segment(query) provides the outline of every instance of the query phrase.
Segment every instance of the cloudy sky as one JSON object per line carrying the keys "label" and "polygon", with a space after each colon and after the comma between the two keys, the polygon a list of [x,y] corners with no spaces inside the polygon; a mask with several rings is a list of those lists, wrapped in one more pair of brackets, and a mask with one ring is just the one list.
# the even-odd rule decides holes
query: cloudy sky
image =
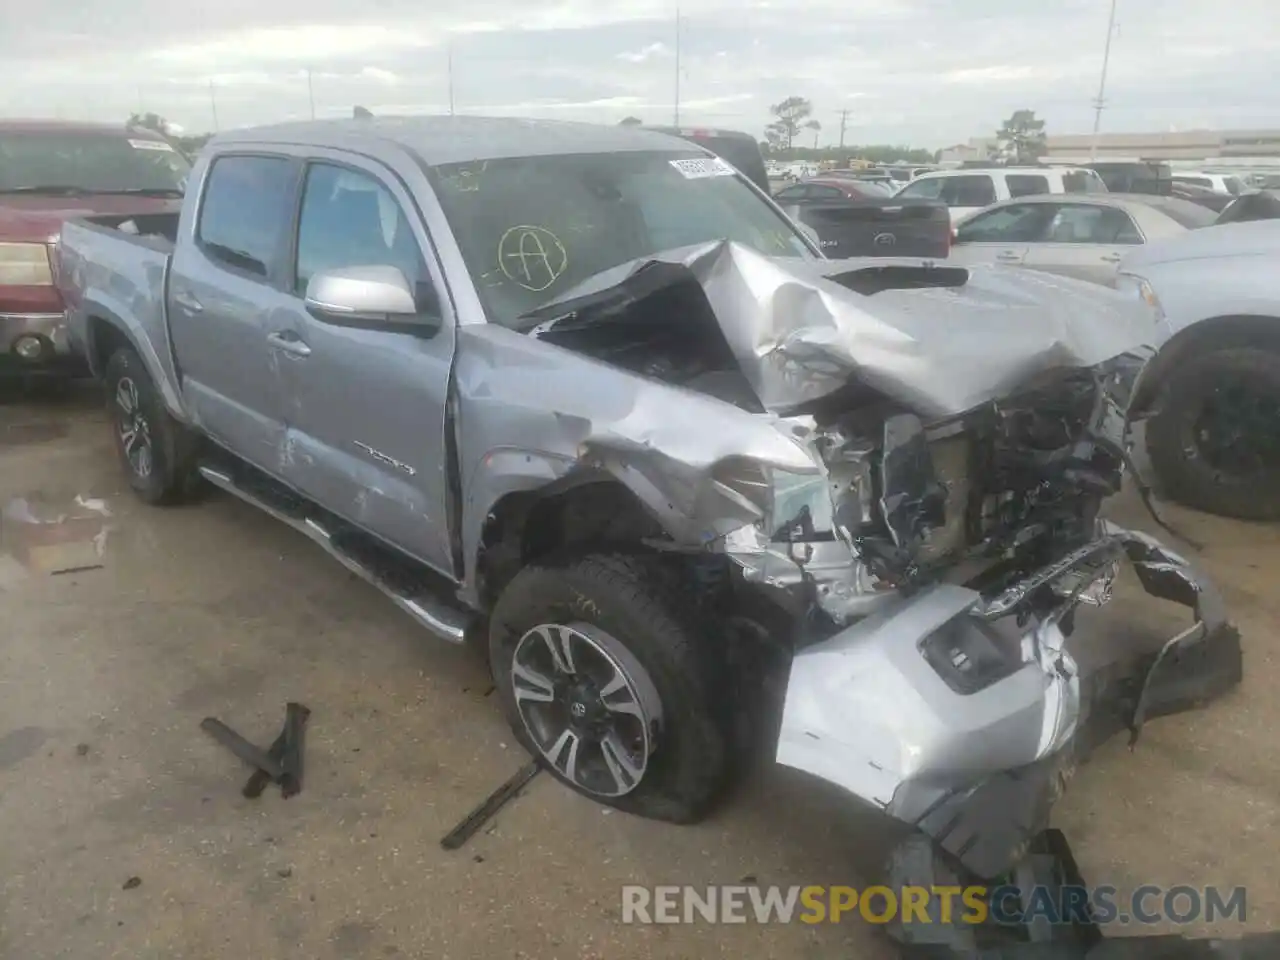
{"label": "cloudy sky", "polygon": [[[78,0],[0,0],[0,60],[7,76],[0,88],[0,115],[118,120],[139,109],[157,112],[195,133],[222,128],[309,116],[308,70],[317,115],[348,115],[356,102],[380,112],[443,112],[452,98],[456,111],[614,122],[629,114],[657,124],[672,121],[676,74],[676,0]],[[991,132],[1014,108],[1034,108],[1054,133],[1089,131],[1110,7],[1102,0],[680,0],[680,121],[762,131],[770,104],[795,94],[812,100],[822,143],[838,142],[841,111],[847,110],[846,143],[907,143],[935,148]],[[1280,127],[1272,64],[1280,39],[1276,0],[1119,0],[1103,130]]]}

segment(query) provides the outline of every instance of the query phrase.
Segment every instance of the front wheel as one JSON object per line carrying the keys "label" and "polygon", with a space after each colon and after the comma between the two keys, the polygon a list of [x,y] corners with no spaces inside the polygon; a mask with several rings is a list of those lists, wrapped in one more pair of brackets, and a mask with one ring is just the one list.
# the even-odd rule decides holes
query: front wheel
{"label": "front wheel", "polygon": [[726,781],[726,743],[692,617],[680,614],[679,588],[669,584],[646,557],[592,555],[555,564],[529,566],[516,575],[499,598],[490,617],[490,658],[496,690],[514,733],[558,780],[594,800],[649,818],[681,823],[695,822],[707,812]]}
{"label": "front wheel", "polygon": [[168,413],[151,378],[138,355],[132,348],[122,347],[110,357],[105,370],[108,412],[118,457],[132,489],[145,501],[154,505],[179,502],[191,494],[195,485],[195,461],[196,443],[194,437]]}
{"label": "front wheel", "polygon": [[1192,357],[1174,371],[1164,385],[1159,411],[1150,421],[1146,432],[1152,465],[1169,497],[1190,507],[1225,516],[1249,520],[1280,520],[1280,352],[1264,348],[1229,348]]}

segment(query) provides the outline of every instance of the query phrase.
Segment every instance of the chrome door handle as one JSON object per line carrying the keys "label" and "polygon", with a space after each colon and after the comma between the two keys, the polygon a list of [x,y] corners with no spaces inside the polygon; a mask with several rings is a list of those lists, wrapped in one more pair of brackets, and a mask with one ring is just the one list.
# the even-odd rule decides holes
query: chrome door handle
{"label": "chrome door handle", "polygon": [[1118,254],[1102,255],[1101,260],[1108,263],[1117,263],[1123,258]]}
{"label": "chrome door handle", "polygon": [[172,299],[175,304],[187,311],[193,313],[202,313],[203,307],[199,300],[189,293],[181,292],[176,292],[172,294]]}
{"label": "chrome door handle", "polygon": [[266,339],[272,347],[298,357],[305,357],[311,355],[311,349],[305,342],[295,337],[288,337],[279,332],[269,334]]}
{"label": "chrome door handle", "polygon": [[1020,254],[1005,251],[997,254],[996,259],[1005,262],[1016,262],[1021,260],[1022,258]]}

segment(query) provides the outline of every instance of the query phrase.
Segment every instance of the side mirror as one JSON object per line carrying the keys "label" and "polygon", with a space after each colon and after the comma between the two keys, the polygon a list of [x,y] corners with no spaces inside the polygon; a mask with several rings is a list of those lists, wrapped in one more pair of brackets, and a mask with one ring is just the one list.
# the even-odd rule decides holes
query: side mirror
{"label": "side mirror", "polygon": [[305,295],[305,305],[309,312],[328,323],[374,329],[413,331],[434,331],[439,325],[438,303],[424,303],[401,270],[395,266],[377,265],[341,268],[319,272],[310,278]]}

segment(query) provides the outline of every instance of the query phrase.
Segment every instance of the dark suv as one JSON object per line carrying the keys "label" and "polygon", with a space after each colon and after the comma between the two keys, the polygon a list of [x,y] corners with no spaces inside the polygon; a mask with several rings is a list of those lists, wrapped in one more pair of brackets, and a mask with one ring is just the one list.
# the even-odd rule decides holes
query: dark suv
{"label": "dark suv", "polygon": [[764,160],[757,141],[752,135],[743,132],[704,128],[671,127],[648,127],[653,130],[682,138],[706,148],[731,164],[768,195],[770,188]]}

